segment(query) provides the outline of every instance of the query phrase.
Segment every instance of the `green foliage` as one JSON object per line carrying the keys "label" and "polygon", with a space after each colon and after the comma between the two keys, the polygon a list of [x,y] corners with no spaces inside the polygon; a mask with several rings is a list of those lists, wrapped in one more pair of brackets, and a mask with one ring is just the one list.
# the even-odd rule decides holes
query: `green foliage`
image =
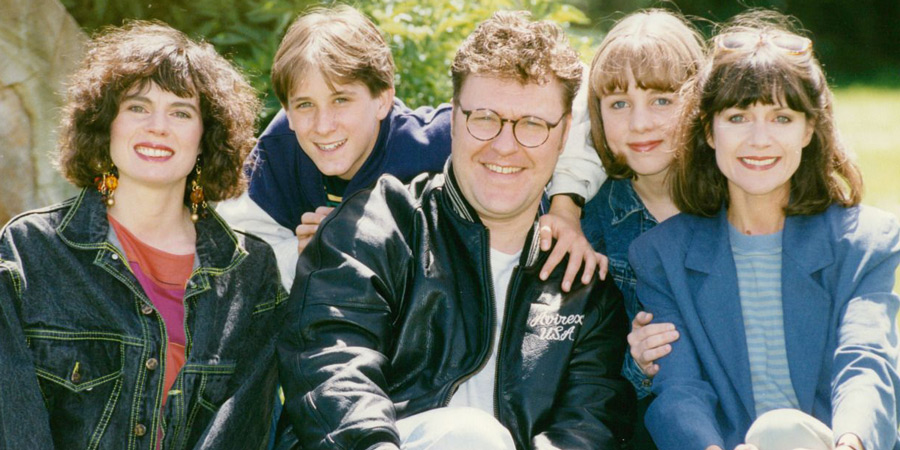
{"label": "green foliage", "polygon": [[136,2],[132,0],[60,0],[81,26],[90,33],[107,25],[121,25],[127,19],[160,20],[196,38],[202,38],[213,44],[217,50],[243,69],[254,87],[265,94],[266,109],[263,122],[267,123],[279,107],[277,99],[271,91],[269,77],[273,56],[287,27],[299,13],[318,2],[314,0],[237,0],[226,2],[219,0],[194,0],[187,2],[176,0],[158,0],[146,2]]}
{"label": "green foliage", "polygon": [[[188,2],[177,0],[159,0],[144,2],[129,0],[60,0],[85,31],[92,32],[106,25],[120,25],[127,19],[160,20],[196,38],[205,39],[244,70],[254,87],[265,94],[264,126],[280,106],[270,87],[270,70],[274,54],[286,29],[299,14],[313,5],[334,3],[330,1],[308,0],[195,0]],[[387,36],[398,67],[396,80],[398,96],[410,106],[432,105],[449,100],[451,93],[449,67],[458,45],[474,28],[476,24],[500,9],[527,9],[537,18],[553,20],[566,27],[572,24],[586,24],[590,21],[579,9],[550,0],[380,0],[362,3],[356,6],[369,15]],[[588,58],[592,41],[585,37],[572,38],[573,44]]]}
{"label": "green foliage", "polygon": [[[888,211],[900,217],[900,179],[897,175],[897,169],[900,165],[900,128],[896,127],[896,123],[900,122],[900,89],[857,85],[835,90],[835,119],[845,144],[856,153],[864,181],[864,191],[863,202]],[[895,292],[900,292],[900,267],[896,271]]]}
{"label": "green foliage", "polygon": [[835,90],[835,107],[836,125],[841,132],[844,143],[857,154],[865,183],[864,202],[892,212],[900,216],[900,179],[897,175],[897,169],[900,165],[900,130],[895,125],[900,119],[900,89],[893,89],[858,85]]}
{"label": "green foliage", "polygon": [[[490,17],[493,12],[499,10],[529,10],[534,18],[552,20],[567,28],[572,24],[587,24],[590,20],[580,11],[572,6],[549,0],[385,0],[361,5],[361,9],[370,15],[382,31],[388,35],[397,67],[397,73],[395,83],[398,97],[410,106],[433,105],[448,101],[452,93],[449,69],[458,46],[478,23]],[[587,37],[572,37],[573,46],[588,58],[592,41]]]}
{"label": "green foliage", "polygon": [[[477,23],[498,9],[528,9],[538,18],[546,18],[564,25],[585,62],[589,61],[594,43],[602,38],[595,25],[608,29],[614,20],[637,8],[652,6],[679,9],[686,14],[718,21],[724,20],[749,6],[774,7],[799,18],[814,36],[817,54],[838,85],[859,82],[895,87],[899,85],[900,52],[893,51],[900,36],[900,29],[894,22],[900,11],[900,2],[844,2],[840,0],[823,0],[819,2],[790,2],[783,0],[749,0],[737,3],[712,0],[675,1],[671,0],[564,0],[566,4],[550,0],[357,0],[359,8],[368,13],[389,36],[398,68],[397,85],[398,95],[411,106],[431,105],[447,100],[450,95],[449,66],[457,45]],[[333,4],[333,0],[174,0],[61,0],[71,14],[89,32],[108,24],[119,25],[126,19],[159,19],[197,38],[205,38],[244,69],[257,89],[266,94],[266,119],[276,112],[279,104],[268,86],[271,61],[286,28],[297,15],[313,4]]]}

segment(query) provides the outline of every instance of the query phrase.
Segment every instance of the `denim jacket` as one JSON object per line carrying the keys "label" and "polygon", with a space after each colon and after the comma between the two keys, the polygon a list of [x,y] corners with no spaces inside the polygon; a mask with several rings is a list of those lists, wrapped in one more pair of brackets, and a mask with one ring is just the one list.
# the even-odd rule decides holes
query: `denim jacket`
{"label": "denim jacket", "polygon": [[213,211],[197,223],[196,262],[184,292],[186,361],[169,393],[161,414],[167,332],[163,320],[138,283],[121,249],[111,242],[105,204],[93,189],[84,189],[79,196],[59,205],[26,213],[12,220],[0,233],[0,449],[157,449],[161,429],[163,449],[211,448],[232,449],[266,448],[278,374],[275,359],[275,340],[282,323],[287,297],[280,283],[272,250],[259,239],[231,231]]}
{"label": "denim jacket", "polygon": [[[609,257],[610,271],[618,287],[623,294],[626,312],[630,321],[643,309],[635,294],[636,277],[628,261],[628,251],[632,241],[640,235],[658,224],[657,220],[652,216],[634,190],[630,179],[610,179],[604,182],[597,194],[585,205],[582,223],[583,232],[595,250]],[[630,354],[627,351],[622,373],[635,387],[638,398],[643,398],[650,394],[651,380],[644,375]]]}

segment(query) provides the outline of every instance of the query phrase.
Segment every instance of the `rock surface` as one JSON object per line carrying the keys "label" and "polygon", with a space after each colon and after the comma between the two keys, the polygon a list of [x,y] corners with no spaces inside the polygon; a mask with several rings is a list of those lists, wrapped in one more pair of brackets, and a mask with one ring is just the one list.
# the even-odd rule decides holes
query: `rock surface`
{"label": "rock surface", "polygon": [[86,36],[58,0],[0,0],[0,118],[0,184],[0,223],[23,211],[57,202],[76,192],[52,166],[50,156],[56,147],[56,134],[66,78],[76,67],[82,56]]}

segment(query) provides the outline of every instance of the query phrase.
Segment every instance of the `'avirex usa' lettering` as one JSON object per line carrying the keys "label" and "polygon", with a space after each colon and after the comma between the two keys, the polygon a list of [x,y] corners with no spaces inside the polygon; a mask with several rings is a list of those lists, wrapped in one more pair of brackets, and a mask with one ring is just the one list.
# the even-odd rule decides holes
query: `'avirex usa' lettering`
{"label": "'avirex usa' lettering", "polygon": [[530,320],[529,325],[537,330],[538,335],[541,340],[550,341],[574,340],[576,328],[583,323],[584,315],[578,314],[566,315],[562,315],[555,313],[541,313]]}
{"label": "'avirex usa' lettering", "polygon": [[562,315],[555,313],[542,313],[530,319],[529,324],[532,327],[546,327],[564,325],[580,325],[583,323],[584,315],[580,314]]}

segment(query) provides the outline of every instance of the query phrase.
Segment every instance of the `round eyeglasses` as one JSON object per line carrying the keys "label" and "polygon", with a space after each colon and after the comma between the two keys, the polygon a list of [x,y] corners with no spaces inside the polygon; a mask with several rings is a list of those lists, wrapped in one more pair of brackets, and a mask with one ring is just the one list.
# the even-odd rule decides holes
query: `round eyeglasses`
{"label": "round eyeglasses", "polygon": [[493,110],[485,109],[465,110],[457,103],[460,107],[460,111],[466,116],[466,127],[470,135],[479,141],[489,141],[495,138],[501,133],[504,123],[511,123],[514,137],[519,144],[528,148],[538,147],[546,142],[549,136],[550,130],[557,126],[561,123],[565,113],[554,123],[550,123],[543,119],[533,116],[527,116],[516,119],[509,119],[503,118]]}
{"label": "round eyeglasses", "polygon": [[781,32],[770,32],[738,31],[721,34],[715,37],[714,41],[718,49],[724,51],[729,51],[744,50],[759,46],[764,43],[769,44],[785,53],[793,55],[803,55],[809,53],[812,48],[812,41],[804,37]]}

